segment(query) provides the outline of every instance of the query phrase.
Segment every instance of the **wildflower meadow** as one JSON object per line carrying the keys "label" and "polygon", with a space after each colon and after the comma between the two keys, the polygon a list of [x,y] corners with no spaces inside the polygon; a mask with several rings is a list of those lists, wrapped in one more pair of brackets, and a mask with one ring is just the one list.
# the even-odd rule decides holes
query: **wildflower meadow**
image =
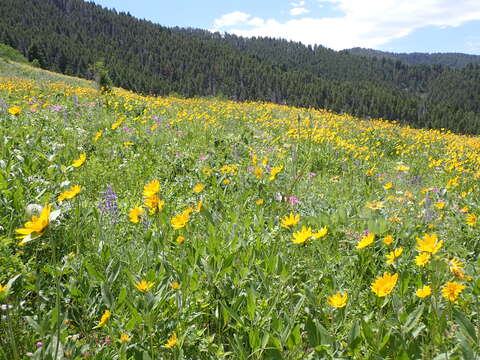
{"label": "wildflower meadow", "polygon": [[101,93],[90,83],[19,67],[14,74],[1,72],[0,85],[0,359],[14,359],[476,359],[480,358],[480,259],[479,255],[480,175],[480,139],[439,130],[414,129],[384,120],[365,120],[326,111],[260,103],[238,103],[217,99],[143,96],[119,89]]}

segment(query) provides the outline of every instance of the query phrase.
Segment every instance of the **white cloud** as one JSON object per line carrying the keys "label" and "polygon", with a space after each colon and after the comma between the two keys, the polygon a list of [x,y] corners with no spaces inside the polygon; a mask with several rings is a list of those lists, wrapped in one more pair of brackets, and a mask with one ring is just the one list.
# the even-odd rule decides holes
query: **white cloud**
{"label": "white cloud", "polygon": [[[273,19],[266,19],[254,18],[248,14],[236,12],[225,15],[214,21],[215,29],[245,36],[264,36],[289,39],[307,44],[319,44],[336,49],[343,49],[358,46],[376,48],[393,40],[407,35],[416,29],[428,26],[446,27],[459,26],[468,21],[475,20],[480,20],[480,1],[476,0],[341,0],[317,0],[320,5],[333,6],[344,14],[337,17],[329,17],[315,16],[301,17],[283,22]],[[305,1],[298,1],[290,4],[299,8],[303,7]]]}
{"label": "white cloud", "polygon": [[293,16],[296,16],[304,14],[311,12],[305,8],[301,7],[295,7],[291,9],[290,8],[289,14]]}
{"label": "white cloud", "polygon": [[246,22],[251,16],[251,15],[238,11],[237,11],[230,13],[226,14],[215,20],[214,21],[214,26],[215,28],[219,28],[233,26]]}

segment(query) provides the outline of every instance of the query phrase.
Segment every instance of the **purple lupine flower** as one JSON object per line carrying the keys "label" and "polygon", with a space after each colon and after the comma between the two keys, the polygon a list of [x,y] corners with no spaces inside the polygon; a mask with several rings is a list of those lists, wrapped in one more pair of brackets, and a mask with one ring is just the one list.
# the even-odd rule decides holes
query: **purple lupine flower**
{"label": "purple lupine flower", "polygon": [[56,106],[51,106],[51,109],[54,111],[59,111],[63,108],[62,107],[61,105],[54,105]]}
{"label": "purple lupine flower", "polygon": [[99,202],[98,207],[100,211],[102,217],[111,217],[115,223],[115,218],[119,215],[119,211],[117,201],[117,194],[113,190],[111,185],[109,184],[106,191],[100,192],[103,195]]}

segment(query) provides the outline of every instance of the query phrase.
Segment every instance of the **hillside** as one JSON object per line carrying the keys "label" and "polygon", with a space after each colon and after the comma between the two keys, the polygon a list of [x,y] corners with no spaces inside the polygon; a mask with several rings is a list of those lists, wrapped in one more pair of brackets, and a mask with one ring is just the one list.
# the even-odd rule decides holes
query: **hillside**
{"label": "hillside", "polygon": [[240,360],[342,358],[361,360],[371,358],[426,358],[472,359],[479,356],[480,257],[479,138],[435,130],[419,130],[380,120],[364,120],[327,111],[256,102],[242,103],[212,99],[143,96],[117,88],[102,94],[90,83],[9,61],[0,65],[0,127],[3,133],[0,154],[0,246],[1,359],[200,359]]}
{"label": "hillside", "polygon": [[372,57],[392,59],[397,60],[397,59],[409,65],[440,65],[453,68],[460,69],[472,64],[480,64],[480,55],[475,55],[459,53],[402,53],[398,53],[386,52],[372,49],[358,48],[353,48],[345,51],[351,54]]}
{"label": "hillside", "polygon": [[0,3],[0,41],[12,46],[44,68],[86,78],[92,78],[91,65],[103,58],[115,85],[142,93],[163,95],[174,93],[189,97],[219,95],[235,100],[246,101],[257,100],[304,107],[325,108],[362,117],[386,118],[417,127],[446,128],[465,133],[480,133],[480,103],[476,94],[480,93],[480,83],[474,80],[480,75],[480,66],[467,67],[459,71],[439,66],[408,66],[399,61],[381,60],[335,52],[321,47],[310,48],[297,43],[268,39],[245,39],[233,36],[223,37],[200,30],[167,28],[80,0],[5,0]]}

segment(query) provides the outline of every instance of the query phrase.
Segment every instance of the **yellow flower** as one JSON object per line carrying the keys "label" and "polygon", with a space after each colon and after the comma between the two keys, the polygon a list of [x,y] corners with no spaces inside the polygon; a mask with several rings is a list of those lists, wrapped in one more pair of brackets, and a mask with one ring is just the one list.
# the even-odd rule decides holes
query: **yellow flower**
{"label": "yellow flower", "polygon": [[10,108],[9,108],[8,112],[12,115],[17,116],[21,113],[21,109],[19,107],[15,106],[14,106]]}
{"label": "yellow flower", "polygon": [[416,256],[415,261],[417,266],[422,266],[422,267],[429,263],[431,256],[431,254],[427,252],[423,252]]}
{"label": "yellow flower", "polygon": [[423,239],[417,237],[416,240],[417,240],[417,244],[416,249],[422,252],[427,252],[433,254],[437,253],[439,251],[443,244],[443,240],[439,241],[438,240],[438,236],[435,234],[430,235],[425,233]]}
{"label": "yellow flower", "polygon": [[103,134],[103,130],[98,130],[100,131],[97,131],[93,139],[94,142],[98,141]]}
{"label": "yellow flower", "polygon": [[385,262],[388,264],[393,264],[396,259],[402,254],[403,250],[403,248],[402,247],[394,249],[392,252],[391,252],[385,256],[388,260]]}
{"label": "yellow flower", "polygon": [[254,175],[255,175],[257,179],[261,179],[263,175],[263,169],[259,167],[256,167],[254,170]]}
{"label": "yellow flower", "polygon": [[148,214],[152,215],[156,213],[158,209],[158,211],[162,211],[164,206],[165,202],[158,197],[159,196],[155,194],[147,198],[144,198],[144,203],[146,207],[150,209]]}
{"label": "yellow flower", "polygon": [[466,223],[467,225],[472,227],[476,225],[478,219],[476,214],[472,213],[470,214],[468,214],[466,218]]}
{"label": "yellow flower", "polygon": [[300,219],[300,215],[293,215],[291,212],[290,215],[287,215],[279,220],[281,220],[281,226],[285,228],[293,227],[294,226],[298,223]]}
{"label": "yellow flower", "polygon": [[212,174],[212,170],[209,168],[206,167],[202,169],[202,173],[207,176],[210,176]]}
{"label": "yellow flower", "polygon": [[258,161],[258,159],[257,155],[254,154],[252,157],[251,162],[252,160],[252,165],[256,165]]}
{"label": "yellow flower", "polygon": [[122,333],[120,336],[120,342],[122,343],[129,342],[130,340],[130,336],[126,333]]}
{"label": "yellow flower", "polygon": [[356,247],[356,249],[362,249],[372,244],[375,238],[375,234],[373,233],[369,233],[369,234],[363,237],[362,238],[358,243]]}
{"label": "yellow flower", "polygon": [[435,207],[440,210],[444,209],[446,204],[445,201],[439,201],[435,203]]}
{"label": "yellow flower", "polygon": [[402,218],[396,217],[390,217],[388,220],[393,223],[400,223],[404,220]]}
{"label": "yellow flower", "polygon": [[81,188],[79,185],[75,185],[68,190],[60,194],[57,199],[58,201],[62,201],[66,199],[71,199],[77,195],[81,190]]}
{"label": "yellow flower", "polygon": [[281,166],[273,167],[270,172],[270,174],[269,181],[273,181],[276,177],[283,169],[283,165]]}
{"label": "yellow flower", "polygon": [[383,297],[391,293],[395,286],[397,282],[398,278],[398,273],[396,273],[392,275],[386,272],[385,272],[383,276],[378,278],[373,282],[371,286],[371,290],[379,297]]}
{"label": "yellow flower", "polygon": [[410,167],[403,165],[399,165],[395,167],[395,170],[405,172],[409,171]]}
{"label": "yellow flower", "polygon": [[1,285],[0,283],[0,293],[5,292],[7,290],[7,286],[5,285]]}
{"label": "yellow flower", "polygon": [[458,181],[459,179],[458,175],[457,177],[450,179],[447,184],[446,187],[448,189],[452,188],[460,186],[459,185]]}
{"label": "yellow flower", "polygon": [[79,158],[75,160],[72,162],[72,166],[76,168],[81,166],[85,163],[86,159],[86,155],[87,154],[84,153],[80,154]]}
{"label": "yellow flower", "polygon": [[372,210],[379,210],[383,208],[384,206],[383,202],[379,201],[375,201],[371,202],[368,202],[366,205],[366,207]]}
{"label": "yellow flower", "polygon": [[416,297],[417,296],[421,298],[425,298],[431,295],[432,291],[430,286],[426,285],[421,288],[417,289],[416,293]]}
{"label": "yellow flower", "polygon": [[228,185],[230,182],[230,180],[228,179],[224,179],[223,182],[224,185]]}
{"label": "yellow flower", "polygon": [[376,167],[374,167],[370,169],[365,172],[365,175],[369,176],[373,176],[375,168]]}
{"label": "yellow flower", "polygon": [[179,283],[175,281],[175,282],[170,283],[171,288],[174,290],[178,290],[180,288],[180,284]]}
{"label": "yellow flower", "polygon": [[195,207],[195,212],[200,212],[202,208],[203,204],[203,202],[204,201],[200,200]]}
{"label": "yellow flower", "polygon": [[312,234],[312,237],[316,239],[320,239],[327,235],[328,231],[328,228],[326,227],[324,227],[319,230],[319,231]]}
{"label": "yellow flower", "polygon": [[183,236],[178,236],[176,240],[176,242],[180,244],[184,243],[185,239]]}
{"label": "yellow flower", "polygon": [[383,188],[386,190],[388,190],[392,188],[393,187],[393,183],[391,182],[387,182],[389,183],[384,184]]}
{"label": "yellow flower", "polygon": [[119,119],[114,123],[111,125],[111,129],[114,130],[120,126],[124,120],[124,118],[121,118]]}
{"label": "yellow flower", "polygon": [[393,242],[393,237],[392,235],[388,235],[384,237],[382,241],[385,245],[390,246]]}
{"label": "yellow flower", "polygon": [[18,244],[21,246],[27,242],[41,236],[49,224],[49,220],[51,212],[51,205],[47,203],[42,209],[39,217],[35,216],[32,216],[31,221],[26,222],[23,228],[19,228],[14,231],[21,235],[15,238],[23,240]]}
{"label": "yellow flower", "polygon": [[455,282],[449,282],[443,286],[442,290],[443,296],[447,299],[452,302],[455,302],[460,294],[466,287],[465,285]]}
{"label": "yellow flower", "polygon": [[199,183],[194,186],[193,191],[195,193],[200,193],[205,187],[205,185],[200,183]]}
{"label": "yellow flower", "polygon": [[186,210],[181,214],[179,214],[175,215],[175,217],[171,219],[171,223],[172,227],[176,230],[180,229],[186,226],[189,220],[190,214],[193,210],[194,209],[190,208]]}
{"label": "yellow flower", "polygon": [[336,292],[338,293],[332,295],[327,298],[328,302],[332,307],[339,308],[346,306],[348,295],[347,293],[341,294],[340,292]]}
{"label": "yellow flower", "polygon": [[463,270],[463,266],[462,262],[459,259],[453,258],[449,260],[444,261],[446,262],[448,266],[450,271],[458,278],[463,280],[465,277],[465,275]]}
{"label": "yellow flower", "polygon": [[256,205],[263,205],[264,204],[264,200],[262,199],[260,199],[256,201]]}
{"label": "yellow flower", "polygon": [[150,290],[155,284],[156,283],[149,281],[143,280],[141,281],[136,283],[135,286],[140,292],[145,292]]}
{"label": "yellow flower", "polygon": [[131,209],[128,215],[130,219],[130,221],[134,223],[138,223],[139,221],[139,217],[144,213],[144,209],[140,207],[136,207],[132,209]]}
{"label": "yellow flower", "polygon": [[158,180],[153,180],[153,181],[144,186],[143,197],[145,198],[149,198],[154,195],[155,195],[159,192],[161,188],[160,184]]}
{"label": "yellow flower", "polygon": [[97,327],[103,327],[106,323],[110,317],[111,313],[110,310],[105,310],[104,314],[102,315],[101,319],[98,324]]}
{"label": "yellow flower", "polygon": [[304,225],[301,230],[301,231],[293,233],[293,239],[292,241],[297,244],[301,244],[304,243],[310,238],[314,235],[311,230],[311,227],[306,228]]}
{"label": "yellow flower", "polygon": [[134,145],[134,143],[132,142],[125,142],[122,144],[126,147],[129,147]]}
{"label": "yellow flower", "polygon": [[164,346],[166,348],[171,348],[175,346],[176,346],[177,342],[177,337],[176,333],[173,333],[170,337],[167,342]]}

